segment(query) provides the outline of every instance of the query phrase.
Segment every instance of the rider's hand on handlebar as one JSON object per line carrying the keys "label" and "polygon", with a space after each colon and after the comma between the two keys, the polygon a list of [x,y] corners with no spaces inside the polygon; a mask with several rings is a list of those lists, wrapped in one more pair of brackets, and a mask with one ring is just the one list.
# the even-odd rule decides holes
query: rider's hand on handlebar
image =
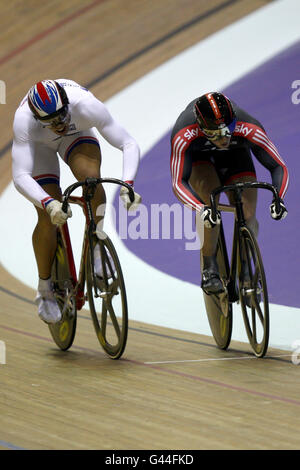
{"label": "rider's hand on handlebar", "polygon": [[54,225],[63,225],[69,217],[72,217],[72,213],[70,208],[68,205],[68,211],[66,214],[62,209],[62,203],[57,200],[53,200],[46,206],[46,210],[50,217],[51,221]]}
{"label": "rider's hand on handlebar", "polygon": [[278,213],[276,210],[276,204],[274,198],[270,206],[270,210],[271,216],[274,220],[280,220],[285,218],[288,213],[288,212],[284,204],[283,200],[280,199],[280,209]]}
{"label": "rider's hand on handlebar", "polygon": [[129,191],[126,187],[122,186],[120,190],[120,198],[122,199],[124,206],[127,210],[132,211],[136,210],[138,206],[141,202],[142,198],[141,197],[138,193],[134,192],[134,200],[135,201],[131,202],[129,196]]}
{"label": "rider's hand on handlebar", "polygon": [[212,209],[210,207],[206,206],[204,206],[203,211],[201,215],[201,218],[204,222],[204,226],[207,228],[214,228],[215,226],[220,224],[221,220],[221,216],[219,211],[217,211],[216,215],[216,219],[217,220],[213,219]]}

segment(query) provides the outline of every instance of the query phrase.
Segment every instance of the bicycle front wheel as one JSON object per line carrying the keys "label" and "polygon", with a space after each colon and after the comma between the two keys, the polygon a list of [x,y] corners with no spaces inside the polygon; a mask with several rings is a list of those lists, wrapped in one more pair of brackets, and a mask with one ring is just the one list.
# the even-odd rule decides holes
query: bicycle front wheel
{"label": "bicycle front wheel", "polygon": [[76,301],[73,289],[65,247],[64,247],[60,232],[58,230],[57,235],[57,247],[52,267],[52,271],[51,278],[53,283],[54,295],[62,313],[62,318],[60,322],[53,324],[49,324],[48,326],[53,339],[59,348],[64,351],[70,348],[73,343],[76,331],[77,317]]}
{"label": "bicycle front wheel", "polygon": [[87,292],[91,315],[98,340],[103,348],[110,358],[115,359],[119,359],[122,355],[126,346],[128,331],[128,315],[126,290],[120,263],[116,251],[112,242],[107,235],[102,232],[101,240],[95,237],[93,250],[97,244],[101,254],[102,270],[101,277],[96,276],[94,280],[94,266],[91,265],[91,260],[90,249],[88,250],[86,262],[86,270]]}
{"label": "bicycle front wheel", "polygon": [[219,269],[219,273],[226,290],[224,293],[215,295],[214,294],[208,295],[203,291],[204,298],[208,320],[215,341],[218,347],[223,350],[227,349],[231,341],[232,329],[232,305],[229,299],[228,285],[229,277],[229,267],[223,229],[223,226],[221,225],[217,248],[217,252],[216,256]]}
{"label": "bicycle front wheel", "polygon": [[242,227],[240,231],[240,255],[241,263],[239,277],[239,293],[244,322],[248,338],[251,346],[254,352],[257,357],[263,357],[267,351],[269,339],[269,308],[267,286],[263,263],[258,244],[254,235],[247,227]]}

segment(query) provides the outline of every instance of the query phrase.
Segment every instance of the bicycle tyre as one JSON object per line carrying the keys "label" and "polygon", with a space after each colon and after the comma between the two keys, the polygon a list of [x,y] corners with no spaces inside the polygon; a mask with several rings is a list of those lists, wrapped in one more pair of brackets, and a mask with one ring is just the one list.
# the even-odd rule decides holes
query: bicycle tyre
{"label": "bicycle tyre", "polygon": [[[88,249],[86,261],[86,271],[87,293],[91,315],[95,331],[100,344],[108,356],[113,359],[119,359],[122,355],[126,347],[128,332],[128,312],[126,290],[121,267],[117,253],[112,242],[107,235],[102,232],[103,236],[101,240],[95,237],[94,242],[94,246],[98,243],[102,254],[103,264],[109,266],[107,259],[107,253],[109,253],[114,267],[114,271],[108,268],[112,277],[109,279],[105,268],[103,272],[103,277],[101,281],[98,277],[97,286],[99,291],[100,297],[95,297],[94,283],[93,278],[94,267],[91,266],[90,248]],[[109,316],[110,322],[107,321]]]}
{"label": "bicycle tyre", "polygon": [[240,301],[246,332],[251,346],[256,356],[260,358],[265,356],[268,348],[269,338],[269,307],[267,285],[265,273],[261,255],[259,247],[255,237],[250,229],[243,226],[240,230],[240,242],[242,246],[240,249],[240,253],[245,249],[247,267],[249,274],[249,278],[246,282],[241,272],[239,275],[239,291]]}
{"label": "bicycle tyre", "polygon": [[[206,311],[210,327],[215,341],[218,347],[223,350],[226,350],[230,344],[232,332],[232,305],[229,299],[229,294],[227,290],[224,294],[213,295],[215,294],[207,295],[203,290],[204,302],[205,300]],[[223,228],[221,223],[219,238],[218,239],[216,256],[218,264],[220,276],[225,286],[228,287],[229,277],[229,265],[228,261]]]}
{"label": "bicycle tyre", "polygon": [[52,337],[57,346],[64,351],[68,350],[72,346],[76,332],[77,318],[76,300],[73,293],[73,289],[66,252],[59,230],[57,233],[57,247],[52,267],[51,276],[54,290],[54,294],[62,314],[62,318],[60,322],[48,325]]}

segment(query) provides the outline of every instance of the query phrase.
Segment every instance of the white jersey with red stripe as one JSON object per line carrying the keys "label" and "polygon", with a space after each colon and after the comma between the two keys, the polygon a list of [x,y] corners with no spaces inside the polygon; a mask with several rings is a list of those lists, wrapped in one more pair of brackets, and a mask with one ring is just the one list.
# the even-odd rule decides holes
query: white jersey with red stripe
{"label": "white jersey with red stripe", "polygon": [[13,172],[13,180],[16,187],[20,192],[38,207],[43,207],[42,201],[49,196],[32,176],[35,160],[43,157],[41,152],[50,158],[51,153],[56,152],[65,159],[66,143],[70,149],[72,142],[80,136],[87,134],[90,139],[97,139],[90,134],[95,127],[104,139],[114,147],[122,151],[123,155],[123,171],[122,180],[133,183],[138,169],[140,158],[140,149],[134,138],[113,118],[104,104],[93,95],[90,91],[71,80],[63,79],[58,79],[59,84],[65,89],[69,102],[69,110],[71,118],[69,129],[66,135],[58,136],[47,127],[43,127],[43,123],[35,118],[29,108],[26,94],[15,114],[13,128],[12,164]]}
{"label": "white jersey with red stripe", "polygon": [[232,152],[236,152],[240,149],[246,149],[252,153],[262,165],[270,171],[273,184],[277,189],[281,198],[285,196],[288,187],[289,177],[287,167],[274,144],[268,137],[262,125],[257,120],[241,109],[232,103],[237,119],[236,127],[231,139],[228,149],[218,149],[207,138],[200,129],[196,121],[193,111],[196,100],[193,100],[181,114],[176,122],[171,135],[171,163],[170,161],[173,189],[177,197],[185,204],[196,210],[201,210],[204,204],[198,195],[189,184],[189,179],[192,171],[193,159],[196,156],[198,160],[210,161],[214,164],[217,156],[226,156],[227,162],[230,157]]}

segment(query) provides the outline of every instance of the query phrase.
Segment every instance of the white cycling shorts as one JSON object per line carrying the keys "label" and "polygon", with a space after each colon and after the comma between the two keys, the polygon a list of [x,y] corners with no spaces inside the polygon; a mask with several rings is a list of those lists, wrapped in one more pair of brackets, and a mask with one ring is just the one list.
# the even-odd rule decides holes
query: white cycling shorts
{"label": "white cycling shorts", "polygon": [[62,138],[57,150],[48,147],[41,143],[34,143],[34,166],[32,176],[41,186],[53,183],[59,185],[60,179],[60,170],[59,157],[66,163],[68,164],[69,156],[76,146],[85,143],[96,145],[100,148],[99,140],[95,129],[89,129],[86,131],[82,131],[75,134],[69,135]]}

